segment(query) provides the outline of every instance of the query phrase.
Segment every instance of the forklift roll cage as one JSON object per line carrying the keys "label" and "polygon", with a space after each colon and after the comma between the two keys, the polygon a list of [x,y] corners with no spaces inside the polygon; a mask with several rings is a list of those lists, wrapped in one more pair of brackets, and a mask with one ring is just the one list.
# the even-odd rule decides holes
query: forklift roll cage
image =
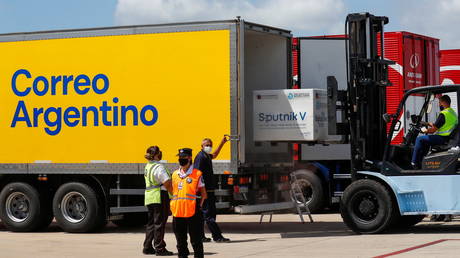
{"label": "forklift roll cage", "polygon": [[[391,141],[393,133],[396,131],[398,123],[401,123],[397,118],[401,116],[404,111],[404,107],[407,100],[410,96],[416,95],[424,95],[425,101],[418,116],[417,124],[420,123],[423,117],[426,113],[428,104],[431,101],[429,96],[433,95],[437,95],[454,92],[460,93],[460,85],[446,85],[442,86],[438,85],[436,86],[427,86],[415,88],[410,90],[405,93],[401,101],[395,114],[391,114],[388,116],[392,117],[390,129],[387,136],[384,153],[382,160],[382,173],[387,174],[387,171],[392,171],[392,169],[388,169],[387,165],[392,162],[390,153],[392,148]],[[424,174],[427,172],[422,170],[418,170],[420,174]],[[410,143],[403,143],[406,145],[410,145]],[[440,170],[435,172],[441,172]]]}

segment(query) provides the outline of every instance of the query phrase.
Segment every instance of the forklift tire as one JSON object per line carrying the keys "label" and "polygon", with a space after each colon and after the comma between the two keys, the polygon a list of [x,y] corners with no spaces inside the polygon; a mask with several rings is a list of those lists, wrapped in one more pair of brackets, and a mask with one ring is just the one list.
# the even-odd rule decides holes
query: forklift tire
{"label": "forklift tire", "polygon": [[54,216],[58,224],[65,232],[76,233],[91,232],[97,230],[101,223],[101,216],[104,216],[104,212],[103,208],[98,201],[98,197],[95,191],[91,187],[86,184],[78,182],[71,182],[63,185],[57,190],[53,199],[53,210]]}
{"label": "forklift tire", "polygon": [[[308,207],[311,213],[315,213],[321,211],[324,206],[324,195],[323,186],[321,180],[314,172],[307,170],[300,170],[293,172],[297,179],[293,184],[299,184],[302,191],[306,200]],[[295,201],[293,196],[290,197]],[[300,205],[303,206],[303,204]]]}
{"label": "forklift tire", "polygon": [[398,215],[390,193],[385,186],[375,180],[367,179],[361,179],[350,184],[345,190],[341,202],[340,212],[345,224],[352,230],[357,233],[370,234],[381,233],[391,226]]}
{"label": "forklift tire", "polygon": [[42,199],[37,189],[29,184],[21,182],[16,182],[8,184],[4,187],[0,194],[0,219],[8,230],[15,232],[29,232],[38,230],[43,223],[46,217],[41,206],[43,205]]}

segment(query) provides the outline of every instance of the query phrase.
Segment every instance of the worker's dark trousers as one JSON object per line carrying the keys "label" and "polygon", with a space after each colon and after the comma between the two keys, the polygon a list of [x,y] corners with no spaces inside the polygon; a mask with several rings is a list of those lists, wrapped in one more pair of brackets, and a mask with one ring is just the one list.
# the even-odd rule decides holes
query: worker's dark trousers
{"label": "worker's dark trousers", "polygon": [[191,241],[190,241],[194,251],[194,257],[198,258],[200,257],[204,257],[203,245],[201,237],[202,227],[202,220],[201,211],[197,208],[194,216],[189,218],[185,218],[173,217],[173,229],[176,237],[178,253],[178,257],[188,257],[189,251],[187,245],[187,233],[189,233]]}
{"label": "worker's dark trousers", "polygon": [[[208,195],[206,200],[205,198],[204,204],[202,209],[204,221],[205,221],[209,230],[212,234],[212,236],[213,240],[217,240],[223,238],[222,233],[217,223],[216,222],[216,200],[214,192],[209,192],[207,193]],[[202,231],[202,238],[206,237],[205,236],[204,233],[204,228]]]}
{"label": "worker's dark trousers", "polygon": [[412,159],[412,163],[416,164],[416,165],[420,166],[422,161],[423,157],[428,153],[430,146],[444,144],[446,140],[445,137],[444,137],[437,135],[422,135],[424,136],[419,136],[417,137],[413,153]]}
{"label": "worker's dark trousers", "polygon": [[148,211],[148,221],[146,227],[146,237],[144,243],[144,250],[148,249],[152,249],[152,241],[154,241],[154,246],[157,251],[165,250],[166,244],[164,240],[165,228],[167,220],[169,215],[170,209],[170,202],[168,192],[161,190],[161,204],[153,204],[147,205]]}

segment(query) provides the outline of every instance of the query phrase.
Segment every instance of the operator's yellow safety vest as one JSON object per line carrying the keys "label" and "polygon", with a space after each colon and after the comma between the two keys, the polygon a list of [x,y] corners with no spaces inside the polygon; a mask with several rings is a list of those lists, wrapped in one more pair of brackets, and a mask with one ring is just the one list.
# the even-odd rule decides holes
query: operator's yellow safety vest
{"label": "operator's yellow safety vest", "polygon": [[192,217],[195,213],[197,195],[197,188],[202,172],[197,169],[193,169],[192,173],[183,178],[180,177],[180,170],[176,170],[172,175],[172,179],[173,195],[170,204],[171,211],[174,217],[178,217],[185,218]]}
{"label": "operator's yellow safety vest", "polygon": [[457,115],[453,109],[449,107],[441,111],[441,114],[443,114],[445,119],[445,122],[443,126],[437,130],[435,134],[437,135],[444,136],[449,136],[452,132],[457,126],[458,122],[458,118]]}
{"label": "operator's yellow safety vest", "polygon": [[[146,164],[144,172],[145,183],[146,187],[145,192],[145,204],[146,206],[150,204],[157,204],[161,203],[161,183],[159,183],[155,180],[154,175],[154,170],[164,165],[157,163],[159,162],[151,161]],[[166,172],[169,174],[168,170],[165,168]]]}

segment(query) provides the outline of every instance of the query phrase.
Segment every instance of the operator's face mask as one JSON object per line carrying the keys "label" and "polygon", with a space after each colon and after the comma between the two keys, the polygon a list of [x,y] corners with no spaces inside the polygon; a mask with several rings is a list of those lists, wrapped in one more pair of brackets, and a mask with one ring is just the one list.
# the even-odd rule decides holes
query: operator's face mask
{"label": "operator's face mask", "polygon": [[441,111],[444,109],[444,106],[441,104],[440,103],[439,108]]}
{"label": "operator's face mask", "polygon": [[179,161],[178,159],[180,166],[185,166],[191,163],[191,162],[192,161],[187,158],[179,158]]}

